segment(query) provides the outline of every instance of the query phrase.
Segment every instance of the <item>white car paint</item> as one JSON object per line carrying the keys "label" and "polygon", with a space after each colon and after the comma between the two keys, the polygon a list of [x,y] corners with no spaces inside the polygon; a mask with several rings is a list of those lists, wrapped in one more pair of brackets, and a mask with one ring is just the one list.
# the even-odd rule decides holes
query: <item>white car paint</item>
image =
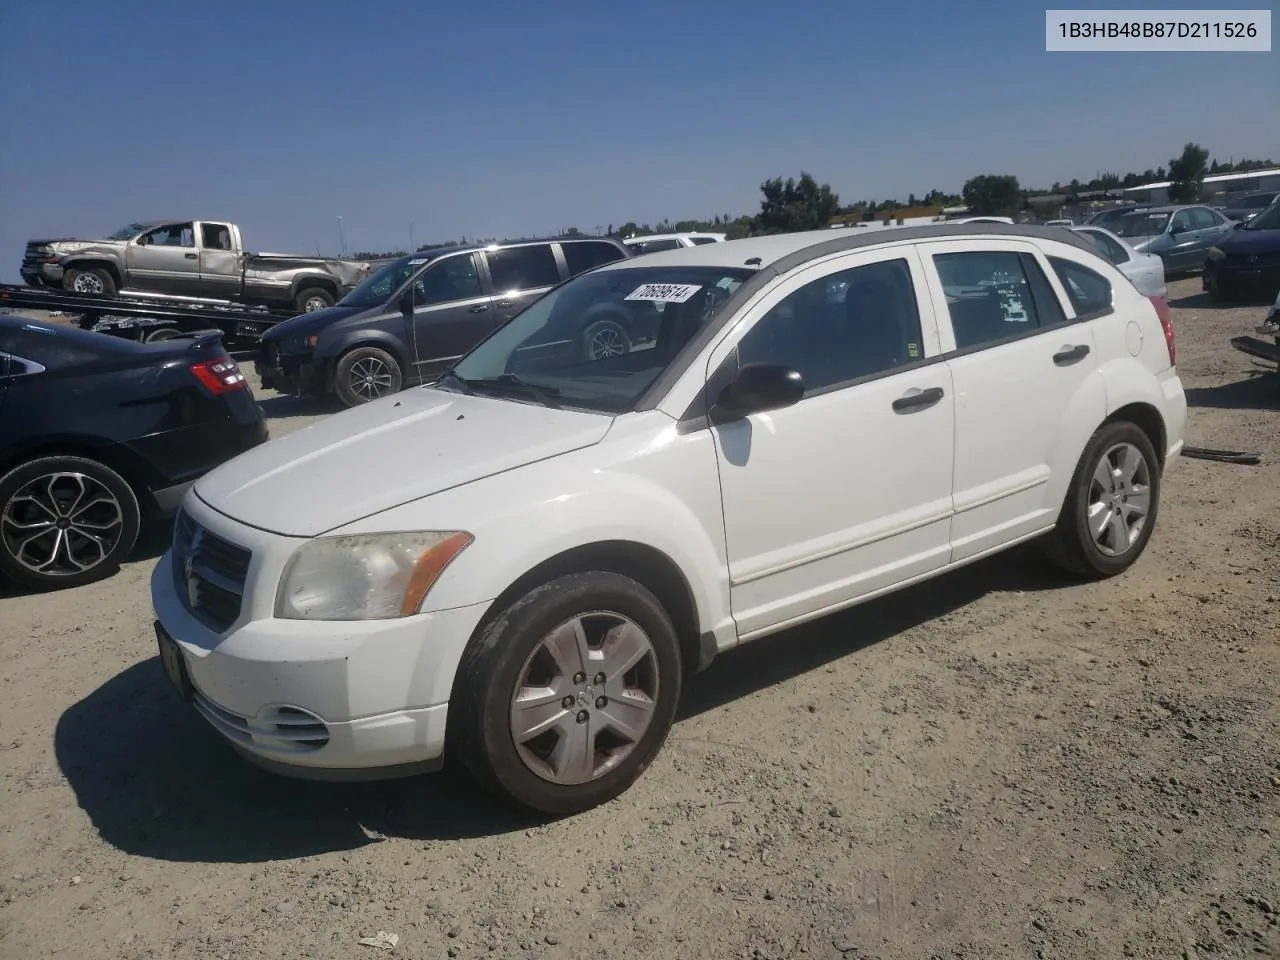
{"label": "white car paint", "polygon": [[1167,289],[1164,262],[1159,256],[1139,251],[1121,237],[1102,227],[1091,225],[1082,225],[1069,228],[1091,240],[1102,255],[1112,262],[1134,285],[1145,296],[1167,296]]}
{"label": "white car paint", "polygon": [[669,248],[687,248],[703,245],[726,242],[726,233],[686,232],[684,233],[652,234],[630,237],[623,240],[624,244],[638,251],[637,255],[644,253],[643,247],[657,243],[663,248],[646,252],[661,252]]}
{"label": "white car paint", "polygon": [[[362,405],[250,451],[195,482],[182,510],[203,531],[250,551],[238,616],[222,629],[211,628],[192,611],[189,573],[167,550],[152,572],[151,593],[158,622],[176,641],[196,691],[195,706],[234,746],[258,762],[295,775],[370,776],[434,766],[442,755],[449,704],[460,659],[494,600],[534,567],[571,549],[608,541],[638,542],[671,559],[688,586],[702,649],[715,653],[927,578],[1052,529],[1086,441],[1107,416],[1131,402],[1149,405],[1165,424],[1164,454],[1171,463],[1181,451],[1187,406],[1156,310],[1113,266],[1051,231],[975,224],[973,228],[906,228],[863,242],[820,231],[709,244],[645,256],[644,266],[772,267],[787,256],[826,244],[815,257],[771,277],[711,324],[715,335],[682,348],[688,362],[649,408],[617,414],[583,412],[423,386]],[[896,257],[907,258],[922,330],[919,363],[712,428],[682,419],[720,363],[775,304],[811,280]],[[416,609],[395,619],[331,621],[282,619],[276,615],[277,590],[290,559],[314,537],[463,529],[475,538],[444,570]],[[984,349],[958,350],[934,257],[947,251],[995,251],[1022,253],[1039,264],[1068,323]],[[1079,263],[1109,280],[1113,303],[1106,314],[1080,320],[1048,257]],[[329,738],[319,747],[280,734],[281,710],[304,710]],[[938,404],[909,414],[895,413],[892,401],[933,386],[944,391]],[[1054,354],[1079,343],[1090,347],[1085,363],[1055,367]],[[638,261],[618,261],[592,274],[639,267]]]}

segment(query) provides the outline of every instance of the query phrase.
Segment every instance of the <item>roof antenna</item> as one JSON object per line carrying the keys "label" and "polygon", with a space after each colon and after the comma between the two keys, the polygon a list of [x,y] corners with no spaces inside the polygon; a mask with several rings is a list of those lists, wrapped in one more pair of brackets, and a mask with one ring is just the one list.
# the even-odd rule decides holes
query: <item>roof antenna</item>
{"label": "roof antenna", "polygon": [[744,261],[744,265],[760,265],[762,262],[762,258],[758,256],[747,259],[748,260]]}

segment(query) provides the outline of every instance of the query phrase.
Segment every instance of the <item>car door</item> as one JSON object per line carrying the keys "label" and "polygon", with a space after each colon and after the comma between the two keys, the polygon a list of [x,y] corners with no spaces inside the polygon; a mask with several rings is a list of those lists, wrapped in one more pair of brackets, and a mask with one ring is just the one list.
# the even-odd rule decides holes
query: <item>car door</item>
{"label": "car door", "polygon": [[944,566],[949,558],[954,398],[946,363],[938,362],[939,341],[918,257],[910,244],[887,249],[854,252],[802,269],[782,281],[735,325],[709,357],[710,394],[746,363],[782,363],[799,371],[805,382],[805,395],[796,405],[713,425],[723,507],[732,611],[742,639],[818,615]]}
{"label": "car door", "polygon": [[1204,206],[1192,208],[1193,223],[1198,232],[1198,252],[1196,266],[1201,265],[1206,257],[1209,249],[1234,230],[1234,223],[1214,209]]}
{"label": "car door", "polygon": [[1064,463],[1064,448],[1078,456],[1074,435],[1064,440],[1073,424],[1102,422],[1106,413],[1106,399],[1098,366],[1097,348],[1088,313],[1069,318],[1053,267],[1032,243],[1010,239],[935,241],[922,246],[931,295],[955,392],[954,518],[951,527],[951,561],[964,561],[1044,529],[1055,522],[1058,504],[1049,484],[1056,471],[1074,469],[1074,462]]}
{"label": "car door", "polygon": [[1164,254],[1166,266],[1171,269],[1181,270],[1198,265],[1206,253],[1201,245],[1200,231],[1196,225],[1190,208],[1184,208],[1175,212],[1168,227],[1169,245]]}
{"label": "car door", "polygon": [[202,292],[199,257],[197,250],[193,221],[166,224],[147,231],[127,245],[126,254],[128,288],[187,296],[200,296]]}
{"label": "car door", "polygon": [[491,297],[484,288],[475,253],[468,252],[443,256],[433,260],[418,274],[410,288],[413,292],[412,344],[415,357],[414,379],[430,381],[494,329],[494,314]]}
{"label": "car door", "polygon": [[494,295],[495,321],[500,327],[563,279],[551,243],[537,243],[488,249],[484,254]]}
{"label": "car door", "polygon": [[242,263],[240,253],[236,250],[230,225],[225,223],[209,222],[198,222],[198,231],[200,243],[198,251],[201,295],[216,299],[232,299],[241,293]]}

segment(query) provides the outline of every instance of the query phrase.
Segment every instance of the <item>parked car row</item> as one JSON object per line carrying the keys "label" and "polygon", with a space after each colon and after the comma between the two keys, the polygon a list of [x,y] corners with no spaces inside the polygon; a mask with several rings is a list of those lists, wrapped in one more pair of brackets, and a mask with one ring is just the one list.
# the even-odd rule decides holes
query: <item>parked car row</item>
{"label": "parked car row", "polygon": [[[1163,474],[1182,449],[1186,410],[1168,304],[1140,292],[1090,237],[1065,228],[976,223],[758,237],[613,259],[573,272],[569,261],[599,254],[566,241],[446,251],[405,261],[380,278],[366,317],[416,317],[423,297],[459,318],[486,316],[490,330],[469,350],[406,331],[401,371],[448,362],[433,384],[369,401],[244,453],[199,478],[183,498],[171,546],[154,568],[150,584],[159,657],[172,687],[228,744],[255,763],[290,776],[357,779],[414,773],[456,758],[503,798],[546,814],[573,813],[616,798],[641,776],[666,740],[687,678],[730,649],[1034,539],[1063,568],[1088,579],[1120,575],[1142,554],[1158,521]],[[651,325],[624,350],[595,349],[601,322]],[[499,300],[527,292],[529,306],[498,324]],[[313,359],[328,332],[289,334],[310,338]]]}

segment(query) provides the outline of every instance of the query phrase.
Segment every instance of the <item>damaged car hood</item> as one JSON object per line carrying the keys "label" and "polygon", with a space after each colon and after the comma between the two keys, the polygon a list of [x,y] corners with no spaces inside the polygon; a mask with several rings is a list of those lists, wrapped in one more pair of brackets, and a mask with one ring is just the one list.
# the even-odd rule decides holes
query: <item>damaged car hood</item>
{"label": "damaged car hood", "polygon": [[288,536],[314,536],[412,500],[597,443],[603,438],[613,421],[609,415],[560,410],[511,400],[459,394],[421,386],[352,408],[247,451],[200,478],[193,492],[211,507],[245,524]]}

